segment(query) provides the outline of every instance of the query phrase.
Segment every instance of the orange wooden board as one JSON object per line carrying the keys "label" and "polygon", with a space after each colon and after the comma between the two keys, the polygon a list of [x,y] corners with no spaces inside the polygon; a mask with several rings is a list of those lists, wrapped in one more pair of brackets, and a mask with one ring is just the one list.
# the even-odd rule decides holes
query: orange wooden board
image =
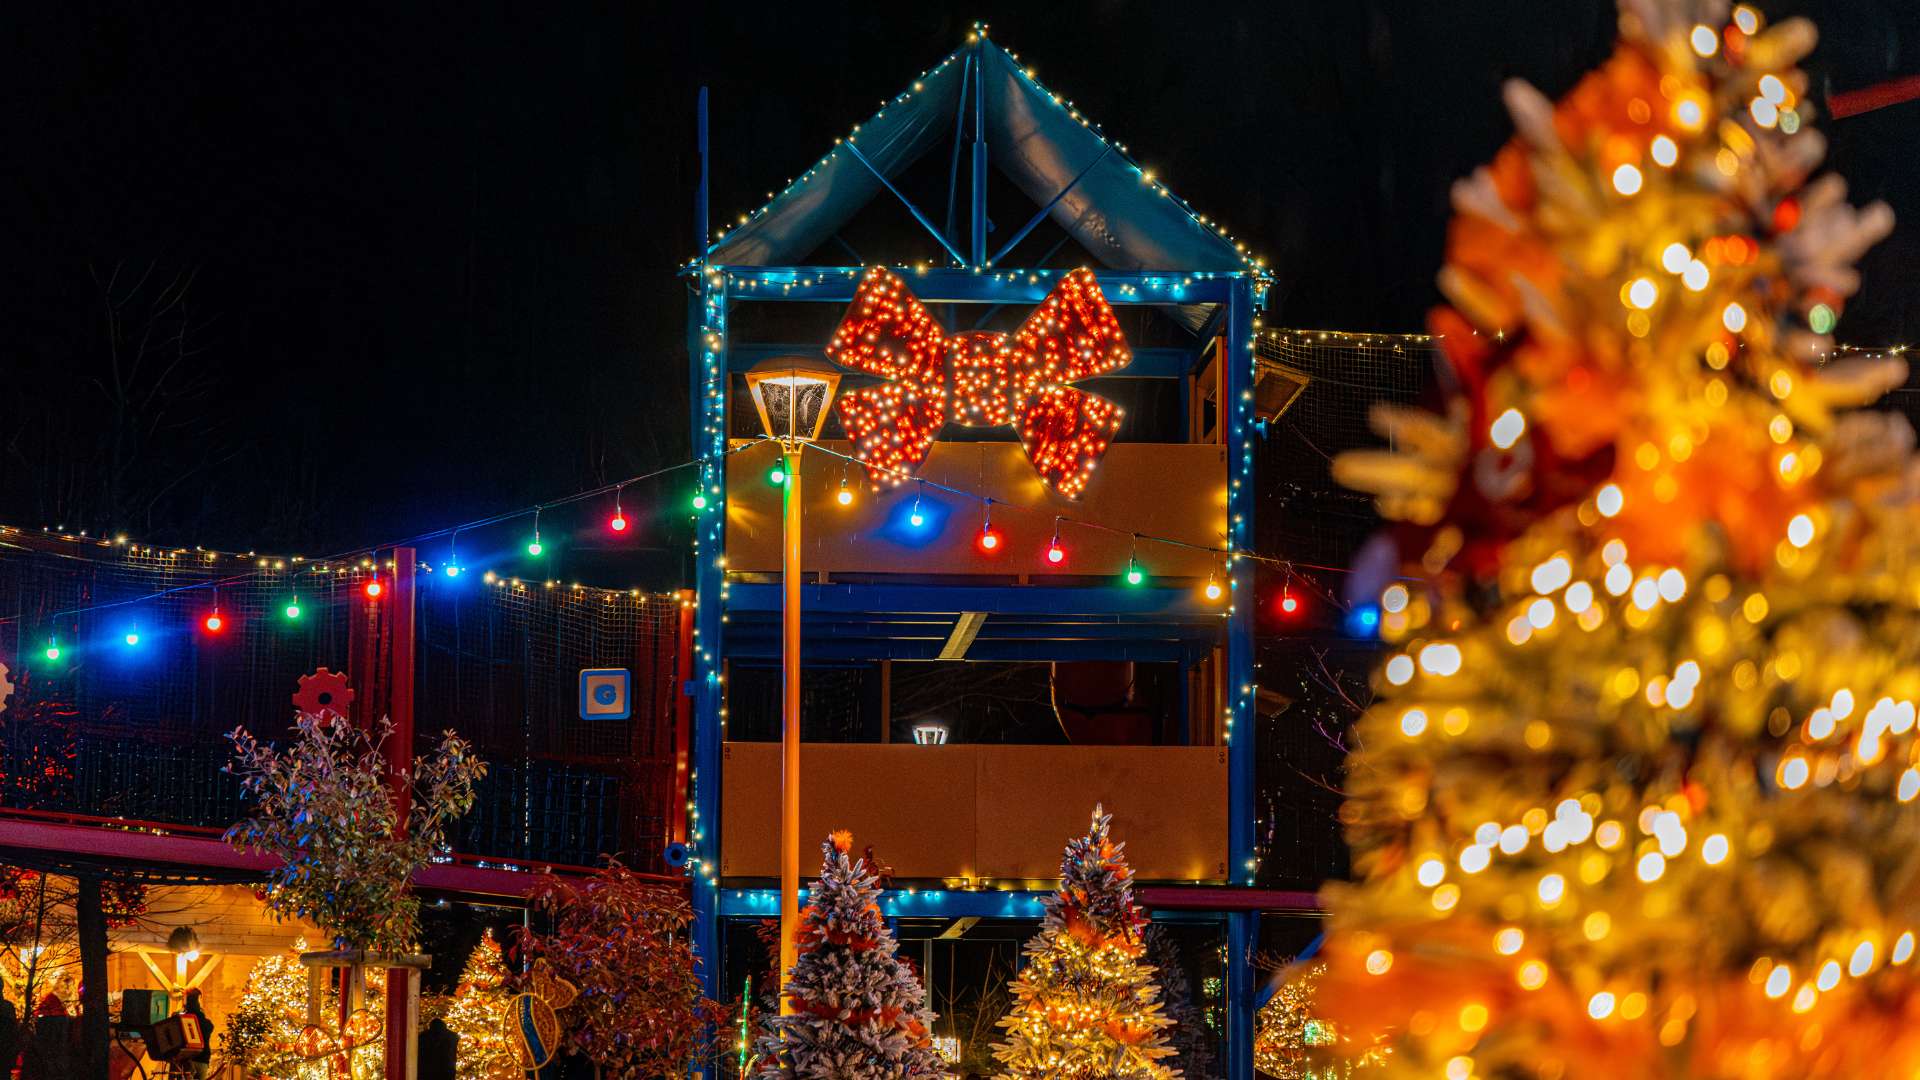
{"label": "orange wooden board", "polygon": [[[856,853],[868,846],[903,879],[991,878],[1001,883],[1055,878],[1065,841],[1085,831],[1094,802],[1105,802],[1139,879],[1150,881],[1217,881],[1226,878],[1227,755],[1223,747],[1147,747],[813,744],[802,747],[802,875],[817,873],[816,846],[834,828],[852,829]],[[731,742],[724,747],[721,874],[733,878],[778,877],[779,744]]]}

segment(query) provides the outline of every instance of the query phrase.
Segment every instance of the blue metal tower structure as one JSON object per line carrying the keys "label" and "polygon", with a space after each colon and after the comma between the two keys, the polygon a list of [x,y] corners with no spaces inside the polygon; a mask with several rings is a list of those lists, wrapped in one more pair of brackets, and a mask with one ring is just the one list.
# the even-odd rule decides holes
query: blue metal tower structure
{"label": "blue metal tower structure", "polygon": [[[760,779],[751,745],[728,743],[727,673],[729,662],[778,655],[779,586],[765,581],[765,485],[758,480],[764,447],[730,438],[737,375],[771,356],[820,355],[823,342],[745,342],[733,319],[750,304],[829,304],[836,313],[852,299],[865,267],[806,262],[835,240],[840,228],[874,199],[897,199],[938,244],[942,264],[890,261],[929,310],[943,310],[958,330],[982,325],[1005,306],[1021,312],[1043,300],[1068,268],[1042,265],[1072,244],[1115,308],[1147,307],[1189,338],[1186,344],[1135,349],[1122,378],[1172,380],[1182,405],[1181,443],[1116,443],[1077,513],[1105,529],[1076,557],[1076,575],[1012,574],[978,564],[968,529],[896,552],[874,537],[882,522],[870,514],[808,531],[819,576],[804,586],[803,658],[809,663],[933,660],[1128,661],[1172,663],[1187,679],[1186,746],[1150,748],[1156,755],[1098,748],[944,748],[972,793],[951,796],[980,822],[999,821],[992,791],[1043,750],[1072,769],[1077,755],[1148,789],[1166,775],[1198,779],[1186,789],[1196,810],[1161,801],[1170,833],[1199,821],[1225,825],[1193,852],[1168,839],[1138,877],[1163,884],[1156,909],[1196,909],[1220,923],[1226,946],[1227,1077],[1251,1080],[1257,912],[1181,902],[1180,887],[1209,886],[1209,897],[1254,884],[1254,723],[1252,564],[1229,554],[1253,543],[1254,319],[1263,304],[1267,274],[1220,226],[1166,190],[1070,102],[1041,84],[980,28],[740,225],[718,236],[689,268],[688,334],[695,452],[705,459],[692,505],[697,520],[690,814],[696,943],[710,994],[722,996],[721,920],[772,913],[763,861],[749,851],[773,822],[744,820]],[[986,851],[990,836],[965,855],[915,856],[930,887],[890,891],[888,915],[1015,918],[1037,915],[1040,890],[940,887],[955,878],[988,878],[990,868],[1030,866],[1027,855]],[[1034,503],[1037,518],[1059,511],[1034,495],[1034,485],[994,484],[1018,443],[939,443],[926,468],[983,485],[997,507]],[[951,139],[944,218],[908,197],[902,176]],[[1035,205],[1011,231],[995,229],[987,207],[991,165]],[[1152,584],[1134,589],[1118,578],[1146,535],[1173,536],[1186,545],[1157,552]],[[1060,242],[1023,266],[1014,258],[1023,241],[1051,221]],[[905,770],[932,760],[907,747],[871,749]],[[1204,599],[1197,583],[1218,574],[1228,584],[1224,600]],[[863,809],[877,823],[900,815],[884,805]],[[999,879],[1044,876],[999,869]]]}

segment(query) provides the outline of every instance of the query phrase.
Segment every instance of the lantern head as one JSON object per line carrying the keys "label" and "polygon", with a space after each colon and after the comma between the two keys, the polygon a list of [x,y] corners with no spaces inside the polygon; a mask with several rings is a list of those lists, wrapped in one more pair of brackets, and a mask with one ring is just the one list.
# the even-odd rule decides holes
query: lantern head
{"label": "lantern head", "polygon": [[813,441],[818,438],[841,377],[838,370],[822,361],[806,357],[795,356],[770,359],[755,366],[745,376],[765,434],[772,438],[797,441]]}

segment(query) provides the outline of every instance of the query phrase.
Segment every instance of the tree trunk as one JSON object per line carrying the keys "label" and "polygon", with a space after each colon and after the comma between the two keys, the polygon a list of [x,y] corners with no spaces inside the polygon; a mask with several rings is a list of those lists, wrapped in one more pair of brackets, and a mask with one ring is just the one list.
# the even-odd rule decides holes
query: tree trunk
{"label": "tree trunk", "polygon": [[85,1080],[109,1080],[108,1051],[109,1047],[107,965],[108,941],[102,898],[102,880],[97,876],[83,875],[78,878],[77,909],[77,926],[81,964],[81,1077]]}

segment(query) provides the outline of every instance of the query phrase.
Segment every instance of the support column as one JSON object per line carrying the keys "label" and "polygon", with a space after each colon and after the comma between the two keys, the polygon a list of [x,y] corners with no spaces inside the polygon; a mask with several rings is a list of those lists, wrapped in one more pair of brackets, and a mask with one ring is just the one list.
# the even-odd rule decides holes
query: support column
{"label": "support column", "polygon": [[721,942],[718,919],[718,882],[720,874],[721,762],[725,734],[722,637],[725,602],[725,525],[727,512],[725,479],[727,366],[726,321],[729,282],[724,271],[705,266],[689,299],[689,346],[693,393],[692,410],[693,450],[707,461],[699,467],[696,489],[688,494],[704,500],[704,505],[692,508],[694,533],[695,611],[692,632],[692,767],[689,778],[693,807],[689,824],[691,891],[694,920],[691,930],[705,994],[717,1001],[723,998]]}
{"label": "support column", "polygon": [[[1230,571],[1232,589],[1227,638],[1224,698],[1229,768],[1229,882],[1250,887],[1254,882],[1256,710],[1253,621],[1254,610],[1253,567],[1250,560],[1234,559]],[[1223,332],[1224,347],[1218,358],[1223,369],[1216,417],[1227,452],[1229,473],[1229,540],[1235,550],[1249,550],[1253,543],[1253,432],[1252,415],[1254,290],[1252,281],[1243,275],[1234,282]],[[1236,912],[1229,915],[1227,1070],[1228,1080],[1252,1080],[1254,1019],[1252,951],[1257,939],[1257,912]]]}
{"label": "support column", "polygon": [[[410,768],[414,747],[415,636],[416,550],[411,547],[395,548],[390,622],[391,682],[388,713],[393,726],[383,748],[393,781],[392,795],[398,829],[404,831],[410,807],[410,789],[398,776]],[[386,1001],[385,1080],[415,1080],[417,1072],[418,971],[408,968],[386,969]]]}

